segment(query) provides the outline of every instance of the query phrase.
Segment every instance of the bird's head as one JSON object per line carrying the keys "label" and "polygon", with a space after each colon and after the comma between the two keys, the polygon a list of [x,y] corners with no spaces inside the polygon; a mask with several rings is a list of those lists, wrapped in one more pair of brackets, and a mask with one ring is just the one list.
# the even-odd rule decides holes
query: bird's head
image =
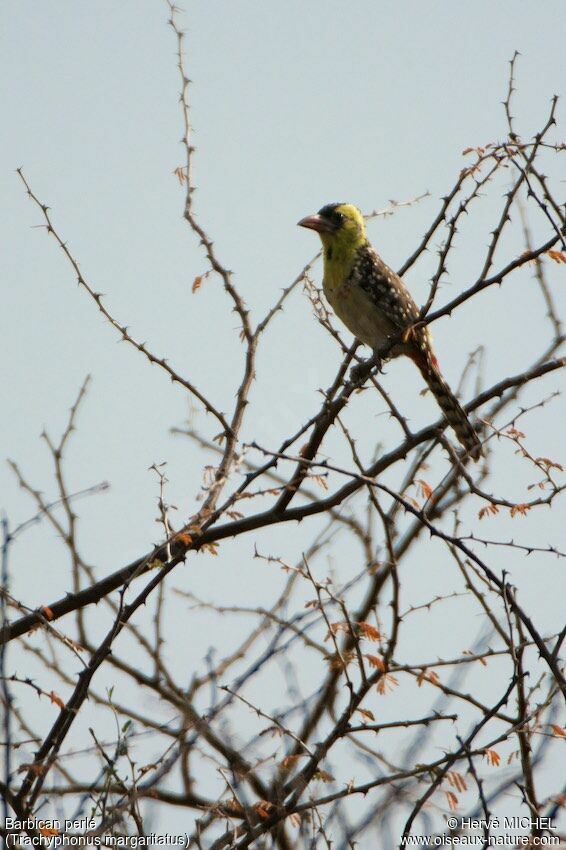
{"label": "bird's head", "polygon": [[364,219],[359,209],[351,204],[343,203],[333,203],[325,206],[316,214],[305,217],[299,221],[298,225],[318,232],[325,249],[332,248],[341,251],[354,251],[359,247],[367,242]]}

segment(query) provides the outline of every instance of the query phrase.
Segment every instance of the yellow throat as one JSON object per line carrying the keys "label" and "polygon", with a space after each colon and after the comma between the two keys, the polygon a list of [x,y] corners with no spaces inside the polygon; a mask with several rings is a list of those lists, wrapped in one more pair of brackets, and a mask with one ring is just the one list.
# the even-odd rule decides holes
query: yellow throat
{"label": "yellow throat", "polygon": [[367,244],[368,240],[366,235],[364,219],[359,209],[350,204],[341,204],[335,207],[335,214],[343,216],[340,226],[333,232],[319,232],[323,247],[324,274],[323,283],[325,291],[332,293],[347,279],[356,260],[359,249]]}

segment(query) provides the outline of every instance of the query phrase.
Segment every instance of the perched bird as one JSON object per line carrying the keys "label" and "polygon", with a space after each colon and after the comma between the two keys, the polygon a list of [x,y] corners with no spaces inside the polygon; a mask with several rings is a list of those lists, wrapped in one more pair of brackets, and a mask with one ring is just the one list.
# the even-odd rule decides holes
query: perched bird
{"label": "perched bird", "polygon": [[453,429],[458,439],[472,458],[478,460],[481,454],[481,442],[465,413],[441,373],[432,346],[431,336],[427,326],[414,327],[420,316],[420,311],[400,277],[388,267],[369,243],[362,214],[355,206],[344,202],[325,205],[318,214],[304,217],[298,225],[317,231],[322,241],[324,265],[323,288],[328,301],[338,317],[359,340],[372,348],[377,358],[379,350],[394,342],[386,357],[409,356],[416,364],[437,401],[448,423]]}

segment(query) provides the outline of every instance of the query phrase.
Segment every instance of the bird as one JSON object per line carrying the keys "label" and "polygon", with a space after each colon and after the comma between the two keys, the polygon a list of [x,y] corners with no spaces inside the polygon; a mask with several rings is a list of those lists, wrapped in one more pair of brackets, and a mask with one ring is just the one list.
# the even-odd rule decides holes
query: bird
{"label": "bird", "polygon": [[432,345],[432,339],[428,326],[420,324],[420,311],[400,276],[385,263],[368,241],[363,214],[357,207],[349,203],[331,203],[322,207],[317,214],[307,216],[298,221],[299,226],[316,231],[320,237],[323,249],[323,290],[328,301],[337,316],[359,341],[371,347],[374,353],[373,361],[380,369],[379,352],[385,350],[387,359],[403,355],[408,356],[416,365],[436,400],[445,418],[469,456],[476,461],[481,457],[481,440],[441,372]]}

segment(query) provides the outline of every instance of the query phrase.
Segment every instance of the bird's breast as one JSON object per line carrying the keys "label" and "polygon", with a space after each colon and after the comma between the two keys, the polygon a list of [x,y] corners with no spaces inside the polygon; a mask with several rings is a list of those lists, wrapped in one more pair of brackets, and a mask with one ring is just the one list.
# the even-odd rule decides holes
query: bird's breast
{"label": "bird's breast", "polygon": [[352,282],[346,281],[337,286],[328,285],[326,277],[323,286],[326,297],[337,316],[359,340],[374,349],[378,349],[387,343],[389,337],[394,330],[390,322],[361,287]]}

